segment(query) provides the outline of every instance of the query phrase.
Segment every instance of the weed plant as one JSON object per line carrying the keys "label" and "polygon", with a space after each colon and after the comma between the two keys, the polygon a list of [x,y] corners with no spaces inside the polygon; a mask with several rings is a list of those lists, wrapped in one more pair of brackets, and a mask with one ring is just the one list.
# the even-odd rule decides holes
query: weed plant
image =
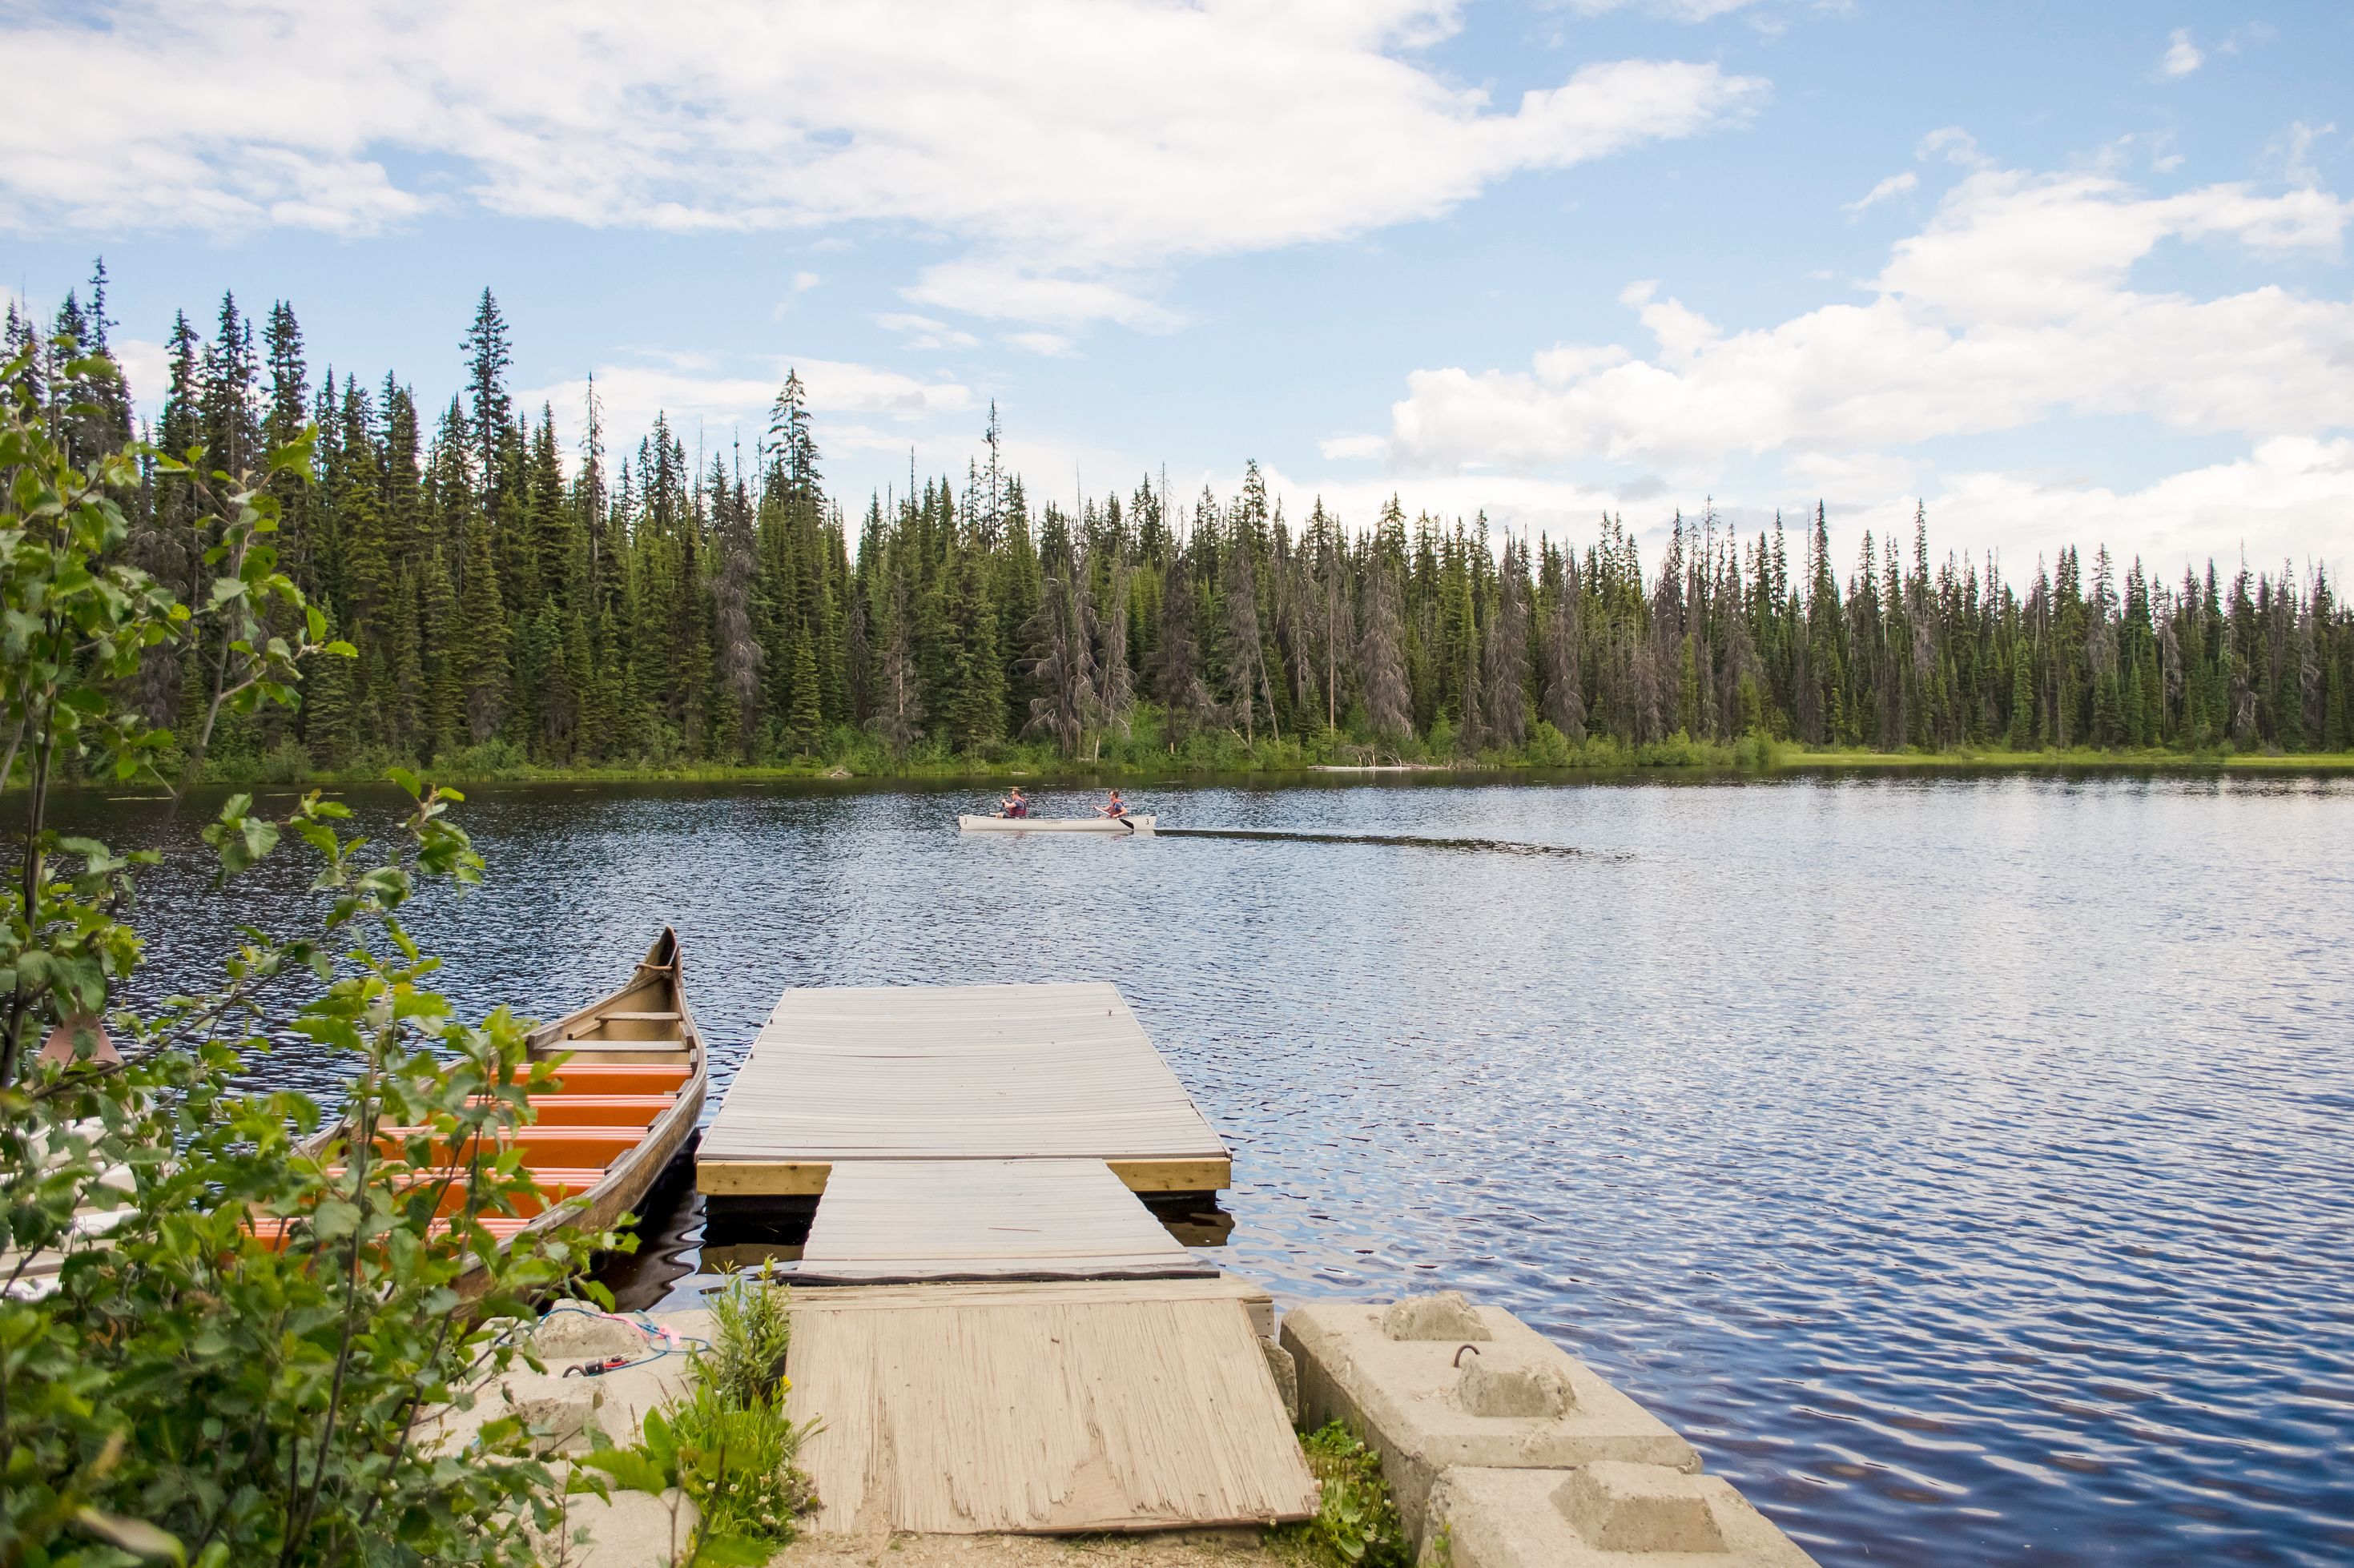
{"label": "weed plant", "polygon": [[1379,1453],[1367,1448],[1347,1424],[1337,1420],[1300,1437],[1303,1455],[1320,1489],[1318,1512],[1307,1520],[1269,1530],[1269,1542],[1306,1568],[1411,1568],[1415,1554],[1382,1471]]}
{"label": "weed plant", "polygon": [[[796,1535],[798,1520],[819,1503],[813,1485],[795,1462],[803,1441],[821,1427],[817,1420],[796,1424],[787,1415],[784,1359],[790,1337],[789,1290],[762,1275],[737,1274],[712,1298],[713,1332],[710,1348],[695,1353],[687,1388],[645,1417],[640,1442],[624,1449],[592,1433],[595,1448],[582,1463],[616,1486],[671,1499],[674,1516],[681,1500],[694,1503],[697,1518],[673,1568],[727,1568],[761,1564]],[[576,1472],[572,1490],[602,1490],[599,1482]]]}

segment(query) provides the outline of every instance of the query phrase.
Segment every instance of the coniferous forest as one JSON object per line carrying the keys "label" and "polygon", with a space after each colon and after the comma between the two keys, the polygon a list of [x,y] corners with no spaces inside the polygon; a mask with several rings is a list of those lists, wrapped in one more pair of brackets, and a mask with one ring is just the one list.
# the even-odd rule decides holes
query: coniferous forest
{"label": "coniferous forest", "polygon": [[[280,478],[279,561],[357,652],[311,656],[300,710],[224,721],[199,760],[221,777],[281,777],[417,761],[479,774],[541,768],[839,767],[860,772],[1004,765],[1241,767],[1384,759],[1551,765],[1759,758],[1784,746],[1932,753],[2062,750],[2296,753],[2354,748],[2354,619],[2323,574],[2210,565],[2173,581],[2102,549],[2065,549],[2023,581],[1931,546],[1919,511],[1835,564],[1822,512],[1746,536],[1703,514],[1678,519],[1663,553],[1648,563],[1617,516],[1583,543],[1530,537],[1385,506],[1376,517],[1286,516],[1251,463],[1234,495],[1173,496],[1155,479],[1076,504],[1034,500],[1002,464],[995,412],[967,470],[863,499],[832,494],[801,383],[789,375],[755,448],[695,456],[663,418],[644,433],[606,429],[592,390],[577,448],[559,443],[552,410],[514,405],[508,328],[487,289],[463,340],[465,389],[442,408],[423,408],[399,377],[313,369],[294,310],[280,302],[256,321],[225,297],[207,334],[180,315],[169,339],[169,382],[152,427],[138,429],[121,385],[53,376],[43,389],[80,457],[143,438],[234,473],[316,424],[311,476]],[[158,476],[136,500],[136,561],[186,599],[207,580],[198,509],[183,485]],[[133,700],[164,726],[199,702],[207,650],[171,644],[150,651]],[[109,334],[103,267],[45,323],[9,312],[9,350],[60,334],[102,353]]]}

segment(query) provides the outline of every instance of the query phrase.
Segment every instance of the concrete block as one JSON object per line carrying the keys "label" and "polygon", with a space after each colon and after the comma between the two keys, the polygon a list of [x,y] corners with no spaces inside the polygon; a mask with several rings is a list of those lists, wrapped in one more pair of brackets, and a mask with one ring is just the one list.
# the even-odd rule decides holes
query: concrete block
{"label": "concrete block", "polygon": [[1381,1315],[1381,1330],[1392,1340],[1420,1340],[1485,1341],[1492,1337],[1471,1303],[1460,1291],[1447,1291],[1403,1298],[1385,1307]]}
{"label": "concrete block", "polygon": [[1563,1369],[1549,1363],[1516,1366],[1491,1361],[1482,1351],[1461,1361],[1457,1378],[1457,1402],[1470,1414],[1488,1417],[1559,1418],[1575,1408],[1575,1387]]}
{"label": "concrete block", "polygon": [[530,1332],[534,1351],[558,1372],[567,1365],[617,1356],[637,1359],[648,1353],[649,1342],[643,1332],[628,1323],[576,1310],[558,1310],[543,1317]]}
{"label": "concrete block", "polygon": [[1295,1308],[1283,1319],[1282,1342],[1298,1361],[1303,1424],[1312,1428],[1337,1417],[1349,1423],[1383,1457],[1384,1473],[1410,1535],[1422,1539],[1431,1489],[1451,1466],[1559,1472],[1600,1460],[1622,1460],[1697,1473],[1701,1457],[1681,1437],[1583,1364],[1500,1308],[1465,1306],[1484,1338],[1394,1338],[1385,1325],[1397,1321],[1417,1333],[1446,1320],[1460,1330],[1467,1319],[1426,1308],[1394,1318],[1379,1305],[1323,1303]]}
{"label": "concrete block", "polygon": [[1622,1552],[1723,1552],[1726,1542],[1712,1510],[1710,1488],[1722,1482],[1654,1466],[1600,1461],[1572,1472],[1552,1493],[1554,1506],[1585,1541],[1604,1550]]}
{"label": "concrete block", "polygon": [[1421,1560],[1426,1568],[1813,1568],[1813,1560],[1722,1479],[1658,1466],[1601,1461],[1567,1472],[1461,1467],[1446,1471],[1431,1495]]}

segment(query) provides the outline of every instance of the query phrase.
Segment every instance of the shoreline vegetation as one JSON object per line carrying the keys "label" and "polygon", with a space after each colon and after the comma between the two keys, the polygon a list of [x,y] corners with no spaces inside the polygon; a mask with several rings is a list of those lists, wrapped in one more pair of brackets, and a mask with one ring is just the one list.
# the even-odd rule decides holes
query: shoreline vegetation
{"label": "shoreline vegetation", "polygon": [[464,338],[463,390],[437,412],[397,376],[316,375],[290,302],[251,320],[227,296],[207,339],[182,314],[169,334],[167,383],[148,445],[110,365],[104,268],[57,311],[54,332],[96,353],[70,365],[12,304],[6,324],[34,408],[77,464],[135,450],[137,483],[121,495],[128,563],[187,606],[209,592],[225,535],[164,459],[201,448],[230,472],[279,447],[300,454],[267,476],[274,563],[323,625],[303,637],[281,602],[256,607],[259,632],[296,642],[282,701],[218,703],[223,666],[247,660],[213,621],[144,647],[111,692],[158,736],[153,766],[174,784],[371,779],[398,766],[458,780],[600,778],[1171,779],[1388,762],[1461,770],[1859,768],[2343,768],[2354,752],[2354,613],[2321,567],[2166,569],[2070,546],[2032,566],[1932,549],[1923,511],[1863,534],[1852,563],[1833,561],[1826,512],[1737,529],[1708,504],[1648,545],[1617,514],[1579,540],[1410,512],[1395,496],[1371,516],[1287,509],[1252,462],[1233,494],[1172,495],[1165,471],[1128,488],[1047,500],[1007,467],[994,408],[966,474],[920,475],[862,500],[828,490],[806,388],[790,374],[749,443],[694,450],[661,415],[645,433],[608,431],[592,386],[562,440],[554,409],[517,404],[508,324],[486,289]]}
{"label": "shoreline vegetation", "polygon": [[[1469,783],[1564,781],[1626,775],[1773,775],[1852,770],[1901,771],[2317,775],[2354,772],[2354,753],[2210,750],[1983,747],[1929,751],[1808,747],[1758,735],[1730,742],[1698,742],[1681,735],[1637,747],[1593,736],[1577,747],[1541,734],[1525,746],[1467,756],[1337,745],[1264,740],[1251,748],[1231,736],[1171,752],[1149,743],[1155,715],[1140,719],[1137,741],[1106,748],[1099,756],[1066,757],[1050,745],[1001,745],[981,752],[951,753],[938,747],[895,758],[855,731],[843,731],[808,756],[760,762],[628,760],[565,764],[535,760],[523,748],[497,742],[436,758],[430,776],[453,784],[603,784],[853,782],[943,786],[1025,779],[1045,784],[1190,784],[1246,779],[1255,784],[1322,784],[1349,779],[1456,779]],[[198,784],[216,788],[376,785],[406,760],[388,753],[359,757],[338,768],[316,766],[301,747],[289,746],[258,758],[212,758]]]}

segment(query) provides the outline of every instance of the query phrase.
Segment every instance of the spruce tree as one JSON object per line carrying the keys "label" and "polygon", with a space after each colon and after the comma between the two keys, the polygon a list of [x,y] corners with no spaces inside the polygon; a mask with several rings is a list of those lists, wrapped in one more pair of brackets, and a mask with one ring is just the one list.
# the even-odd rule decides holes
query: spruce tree
{"label": "spruce tree", "polygon": [[507,708],[510,669],[507,624],[501,601],[489,521],[478,512],[468,529],[463,585],[460,594],[455,641],[455,666],[462,694],[462,710],[467,738],[480,745],[496,734]]}
{"label": "spruce tree", "polygon": [[473,320],[460,346],[467,355],[466,395],[472,417],[465,421],[480,494],[493,497],[506,477],[500,470],[500,446],[508,435],[512,412],[504,380],[514,360],[506,325],[490,288],[483,288]]}
{"label": "spruce tree", "polygon": [[421,618],[426,694],[421,724],[422,755],[427,761],[454,754],[467,735],[465,671],[468,653],[457,592],[442,548],[437,545],[427,555],[421,587]]}
{"label": "spruce tree", "polygon": [[[310,757],[317,765],[340,769],[352,762],[360,746],[358,717],[353,704],[353,659],[343,654],[323,652],[308,655],[302,662],[303,738]],[[333,605],[320,604],[327,618],[329,640],[338,636]]]}

